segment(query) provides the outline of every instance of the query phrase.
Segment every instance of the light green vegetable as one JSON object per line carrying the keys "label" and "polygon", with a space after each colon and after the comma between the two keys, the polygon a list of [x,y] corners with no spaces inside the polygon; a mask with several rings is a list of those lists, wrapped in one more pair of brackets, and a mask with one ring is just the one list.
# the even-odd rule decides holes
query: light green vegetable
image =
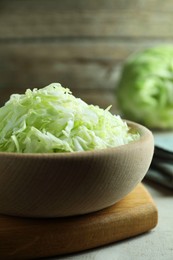
{"label": "light green vegetable", "polygon": [[173,128],[173,46],[167,46],[163,45],[158,47],[152,48],[138,52],[128,58],[125,63],[123,67],[122,72],[117,88],[117,98],[118,104],[124,118],[139,122],[144,124],[149,127],[154,128],[160,128],[164,129],[169,128]]}
{"label": "light green vegetable", "polygon": [[89,105],[80,99],[73,96],[68,88],[63,88],[59,83],[54,83],[41,89],[34,89],[32,92],[29,88],[23,95],[13,94],[8,102],[4,106],[0,108],[0,151],[30,153],[40,153],[65,152],[82,151],[119,146],[130,142],[139,138],[139,134],[129,132],[129,128],[125,122],[118,116],[113,116],[108,110],[109,108],[105,110],[93,105]]}

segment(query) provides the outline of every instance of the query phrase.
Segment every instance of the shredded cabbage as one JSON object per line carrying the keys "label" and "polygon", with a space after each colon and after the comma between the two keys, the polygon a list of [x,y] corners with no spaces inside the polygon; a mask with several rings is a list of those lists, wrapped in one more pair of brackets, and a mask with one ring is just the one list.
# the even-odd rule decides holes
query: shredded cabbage
{"label": "shredded cabbage", "polygon": [[0,108],[0,151],[7,152],[34,153],[52,153],[65,152],[84,151],[118,146],[123,145],[135,140],[139,139],[139,134],[135,132],[132,133],[126,123],[118,116],[113,115],[109,112],[110,106],[105,110],[93,105],[89,105],[79,98],[74,97],[68,88],[64,88],[58,83],[53,83],[41,89],[26,90],[25,94],[13,94],[3,107]]}

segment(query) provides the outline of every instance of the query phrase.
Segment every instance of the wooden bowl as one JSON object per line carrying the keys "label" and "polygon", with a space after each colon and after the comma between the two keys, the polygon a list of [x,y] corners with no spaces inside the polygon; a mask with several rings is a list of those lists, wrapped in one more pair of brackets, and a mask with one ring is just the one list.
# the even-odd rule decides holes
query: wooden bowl
{"label": "wooden bowl", "polygon": [[152,133],[145,127],[132,122],[127,122],[130,127],[136,129],[141,135],[140,140],[132,142],[128,144],[114,148],[83,152],[52,154],[33,154],[11,153],[0,152],[0,213],[10,215],[30,217],[60,217],[78,215],[96,211],[110,206],[117,202],[134,189],[137,184],[143,179],[148,169],[152,159],[154,147],[154,143]]}

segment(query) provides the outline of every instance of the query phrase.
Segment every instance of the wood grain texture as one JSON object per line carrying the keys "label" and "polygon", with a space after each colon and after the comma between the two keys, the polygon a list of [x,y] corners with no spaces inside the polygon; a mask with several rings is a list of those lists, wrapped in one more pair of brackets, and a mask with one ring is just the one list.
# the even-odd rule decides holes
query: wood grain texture
{"label": "wood grain texture", "polygon": [[[123,61],[133,52],[153,45],[151,42],[143,43],[138,43],[131,41],[125,43],[123,40],[117,41],[111,41],[99,40],[95,41],[89,40],[81,41],[76,39],[72,41],[66,39],[62,41],[30,42],[20,42],[16,43],[0,44],[0,104],[9,99],[10,94],[15,93],[23,93],[27,88],[42,87],[53,82],[59,82],[64,86],[68,86],[77,96],[82,97],[88,93],[88,97],[87,99],[89,103],[97,104],[104,107],[111,105],[115,106],[116,86],[120,71],[120,67]],[[93,101],[92,95],[97,92],[98,97]],[[111,99],[111,103],[106,101],[108,95]]]}
{"label": "wood grain texture", "polygon": [[84,3],[84,1],[75,1],[71,3],[68,1],[63,2],[59,1],[24,1],[16,0],[11,3],[11,1],[2,1],[0,8],[1,10],[0,22],[2,25],[0,28],[0,38],[3,39],[5,37],[9,38],[34,37],[78,36],[97,37],[104,36],[111,37],[109,36],[150,37],[173,37],[172,26],[172,14],[170,11],[172,8],[171,1],[169,0],[167,5],[161,1],[148,1],[144,4],[140,1],[132,1],[128,5],[126,2],[120,3],[120,1],[107,1],[109,2],[97,1]]}
{"label": "wood grain texture", "polygon": [[[48,1],[44,0],[16,0],[12,1],[8,0],[0,0],[0,106],[9,98],[8,94],[19,92],[23,92],[26,88],[42,87],[52,82],[59,82],[68,87],[73,91],[78,92],[83,96],[83,91],[85,96],[86,90],[90,93],[88,98],[89,102],[93,102],[92,93],[98,93],[99,104],[106,106],[110,104],[101,101],[101,97],[106,96],[115,96],[115,90],[119,74],[119,69],[123,61],[132,53],[138,50],[163,43],[172,43],[173,37],[173,21],[172,17],[173,3],[171,0],[164,1],[158,0],[146,1],[134,0],[130,1],[114,0],[98,0],[94,1],[74,0],[72,1],[68,0],[60,1],[52,0]],[[112,105],[115,106],[115,101],[112,97]]]}
{"label": "wood grain texture", "polygon": [[150,195],[141,183],[131,192],[131,193],[118,203],[113,206],[101,211],[94,213],[77,217],[56,219],[47,219],[43,220],[39,219],[28,219],[0,216],[0,256],[3,259],[31,259],[39,257],[45,257],[76,252],[104,245],[143,233],[153,228],[157,225],[157,217],[158,219],[157,209]]}

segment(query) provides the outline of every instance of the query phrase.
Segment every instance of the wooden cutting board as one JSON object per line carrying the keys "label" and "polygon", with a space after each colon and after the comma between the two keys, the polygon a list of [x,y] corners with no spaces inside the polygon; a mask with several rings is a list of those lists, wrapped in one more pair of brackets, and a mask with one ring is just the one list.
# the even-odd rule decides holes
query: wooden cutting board
{"label": "wooden cutting board", "polygon": [[35,259],[41,257],[47,257],[76,252],[96,247],[107,244],[137,235],[145,232],[155,227],[158,219],[157,209],[150,195],[143,185],[139,184],[132,192],[119,202],[108,208],[95,213],[75,217],[48,219],[32,219],[6,216],[0,215],[0,259]]}

